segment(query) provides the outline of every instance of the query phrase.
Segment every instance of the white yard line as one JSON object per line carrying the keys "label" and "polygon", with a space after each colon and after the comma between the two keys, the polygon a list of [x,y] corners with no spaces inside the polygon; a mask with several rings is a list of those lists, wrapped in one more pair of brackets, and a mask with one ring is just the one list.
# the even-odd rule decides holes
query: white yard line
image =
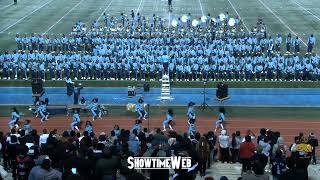
{"label": "white yard line", "polygon": [[15,4],[13,3],[10,4],[0,8],[0,10],[2,10],[7,8]]}
{"label": "white yard line", "polygon": [[0,31],[0,33],[4,33],[4,32],[17,24],[23,20],[36,12],[41,9],[48,4],[54,0],[50,0],[48,1],[44,4],[39,7],[28,14],[24,16],[18,20],[14,23],[4,29]]}
{"label": "white yard line", "polygon": [[138,13],[140,10],[141,6],[143,2],[143,0],[140,0],[140,2],[138,8],[137,8],[135,13]]}
{"label": "white yard line", "polygon": [[103,15],[108,9],[111,5],[111,3],[114,1],[112,0],[111,0],[107,6],[98,18],[97,21],[99,21]]}
{"label": "white yard line", "polygon": [[298,34],[293,31],[279,16],[275,14],[273,10],[268,7],[265,3],[260,0],[258,1],[271,13],[287,28],[293,35],[297,36],[306,47],[307,45],[305,41],[303,41],[303,39],[299,36],[298,35]]}
{"label": "white yard line", "polygon": [[204,15],[204,13],[202,5],[201,0],[198,0],[200,7],[202,15],[203,17]]}
{"label": "white yard line", "polygon": [[51,29],[57,25],[61,20],[71,12],[83,2],[85,0],[82,0],[79,2],[74,6],[66,13],[57,21],[50,27],[44,32],[44,34],[48,33]]}
{"label": "white yard line", "polygon": [[292,2],[293,2],[302,9],[304,10],[310,14],[315,18],[320,21],[320,18],[314,14],[304,7],[299,3],[297,1],[293,0]]}
{"label": "white yard line", "polygon": [[168,30],[170,28],[171,22],[171,14],[169,10],[168,21]]}
{"label": "white yard line", "polygon": [[230,0],[228,0],[229,4],[231,5],[233,9],[236,13],[239,18],[241,19],[244,26],[247,31],[249,32],[249,29],[244,22],[244,20],[243,20],[238,12],[233,4]]}

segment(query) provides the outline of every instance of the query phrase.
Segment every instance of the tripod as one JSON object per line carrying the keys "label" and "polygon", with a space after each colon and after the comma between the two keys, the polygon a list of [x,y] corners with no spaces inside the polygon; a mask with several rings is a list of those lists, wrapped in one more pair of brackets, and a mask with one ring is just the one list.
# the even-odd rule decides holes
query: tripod
{"label": "tripod", "polygon": [[206,86],[207,82],[205,80],[203,83],[203,102],[200,107],[201,110],[203,111],[208,108],[209,108],[209,106],[206,102]]}

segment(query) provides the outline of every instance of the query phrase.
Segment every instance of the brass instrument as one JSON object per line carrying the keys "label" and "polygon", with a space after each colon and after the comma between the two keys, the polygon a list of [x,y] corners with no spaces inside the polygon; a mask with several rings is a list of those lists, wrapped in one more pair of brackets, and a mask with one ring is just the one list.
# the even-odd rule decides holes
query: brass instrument
{"label": "brass instrument", "polygon": [[117,31],[123,31],[124,28],[122,23],[118,23],[116,26]]}

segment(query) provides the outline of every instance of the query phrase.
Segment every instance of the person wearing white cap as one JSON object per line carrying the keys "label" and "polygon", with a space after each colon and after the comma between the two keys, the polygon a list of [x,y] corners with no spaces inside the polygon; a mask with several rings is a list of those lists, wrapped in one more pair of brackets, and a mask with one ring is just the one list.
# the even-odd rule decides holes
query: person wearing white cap
{"label": "person wearing white cap", "polygon": [[225,161],[229,162],[229,136],[227,134],[226,130],[224,129],[222,130],[221,131],[221,135],[219,135],[219,138],[218,136],[220,150],[221,156],[221,160],[223,164]]}

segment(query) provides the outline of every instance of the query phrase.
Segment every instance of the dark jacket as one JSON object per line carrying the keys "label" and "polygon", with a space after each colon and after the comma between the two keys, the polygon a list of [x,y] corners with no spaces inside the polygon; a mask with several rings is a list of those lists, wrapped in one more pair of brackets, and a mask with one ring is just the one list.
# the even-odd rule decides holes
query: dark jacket
{"label": "dark jacket", "polygon": [[115,177],[116,175],[117,170],[120,169],[121,164],[119,158],[113,157],[114,156],[107,158],[107,157],[99,159],[96,164],[95,169],[95,175],[97,179],[107,179],[110,177]]}

